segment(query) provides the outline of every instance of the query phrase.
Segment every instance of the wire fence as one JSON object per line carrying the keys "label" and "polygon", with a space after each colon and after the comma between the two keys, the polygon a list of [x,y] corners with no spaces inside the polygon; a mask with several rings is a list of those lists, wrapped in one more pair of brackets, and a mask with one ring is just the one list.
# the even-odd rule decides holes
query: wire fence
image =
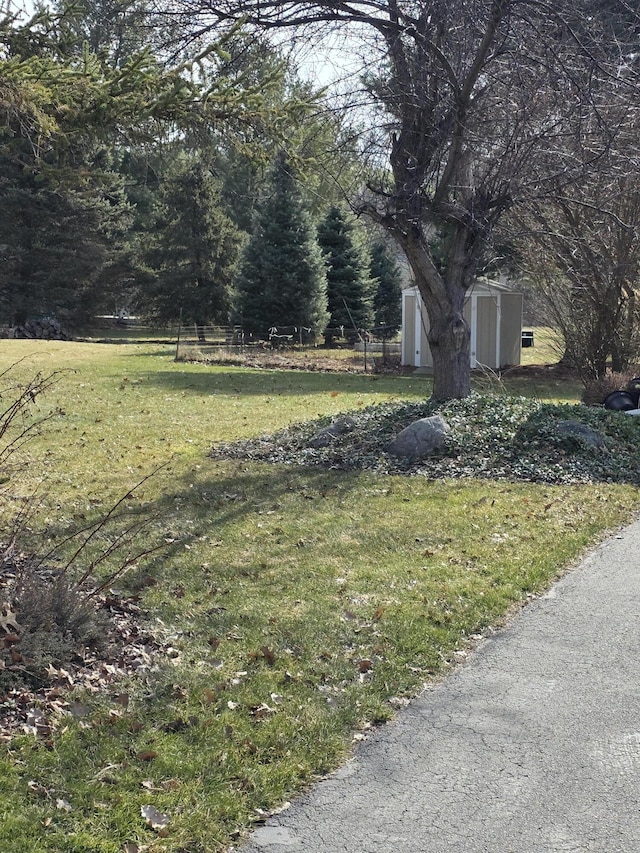
{"label": "wire fence", "polygon": [[304,367],[321,367],[321,362],[339,362],[346,370],[360,369],[366,372],[397,367],[400,363],[400,344],[396,339],[396,330],[389,327],[354,330],[343,327],[329,328],[320,331],[302,326],[272,326],[265,337],[254,335],[240,326],[223,326],[193,324],[180,326],[177,334],[176,361],[199,361],[239,363],[290,361],[298,363]]}

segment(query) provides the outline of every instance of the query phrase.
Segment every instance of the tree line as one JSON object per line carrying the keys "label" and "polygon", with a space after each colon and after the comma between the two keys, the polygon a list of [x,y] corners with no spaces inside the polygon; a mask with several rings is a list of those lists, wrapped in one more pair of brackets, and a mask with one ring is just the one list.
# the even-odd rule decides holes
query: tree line
{"label": "tree line", "polygon": [[341,120],[327,121],[310,86],[300,80],[274,47],[239,33],[181,54],[180,63],[155,58],[162,50],[163,31],[144,26],[150,18],[143,5],[89,0],[83,4],[39,14],[25,25],[6,17],[0,31],[3,46],[0,108],[6,121],[0,142],[0,296],[3,321],[22,325],[30,316],[54,315],[71,327],[85,325],[94,315],[121,309],[141,313],[160,322],[241,323],[250,333],[264,337],[274,325],[302,325],[322,334],[327,326],[352,325],[344,316],[346,302],[357,327],[384,325],[392,335],[400,328],[400,279],[393,248],[381,232],[359,225],[322,162],[328,157],[337,158],[343,171],[353,169],[353,154],[341,140]]}
{"label": "tree line", "polygon": [[[61,312],[77,323],[100,306],[129,303],[167,319],[180,308],[186,318],[217,320],[236,317],[256,328],[275,323],[316,327],[367,325],[390,287],[397,313],[397,285],[382,284],[382,270],[397,282],[395,246],[402,250],[428,312],[435,397],[462,397],[470,392],[470,331],[463,312],[466,297],[478,275],[505,271],[538,287],[564,340],[567,360],[585,379],[634,364],[640,353],[638,119],[638,9],[626,0],[456,0],[308,2],[293,0],[180,0],[148,6],[146,0],[82,0],[22,23],[8,15],[0,25],[0,308],[6,317],[18,318],[33,310]],[[353,89],[327,95],[298,76],[285,47],[334,32],[351,32],[349,43],[363,61]]]}

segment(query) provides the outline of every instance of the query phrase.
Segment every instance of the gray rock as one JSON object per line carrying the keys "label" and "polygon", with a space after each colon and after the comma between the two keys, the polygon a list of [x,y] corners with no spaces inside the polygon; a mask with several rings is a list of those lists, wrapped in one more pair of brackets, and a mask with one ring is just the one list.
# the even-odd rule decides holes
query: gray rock
{"label": "gray rock", "polygon": [[605,448],[606,444],[604,436],[598,431],[578,421],[572,420],[566,420],[558,424],[556,428],[558,433],[576,438],[588,445],[595,448]]}
{"label": "gray rock", "polygon": [[308,442],[308,446],[312,448],[321,448],[329,446],[335,443],[337,439],[346,434],[352,432],[356,425],[355,420],[347,416],[336,419],[333,423],[316,433]]}
{"label": "gray rock", "polygon": [[414,422],[400,432],[388,446],[387,451],[396,456],[405,458],[410,461],[416,461],[434,454],[444,446],[446,436],[449,431],[449,427],[445,420],[439,415],[434,415]]}

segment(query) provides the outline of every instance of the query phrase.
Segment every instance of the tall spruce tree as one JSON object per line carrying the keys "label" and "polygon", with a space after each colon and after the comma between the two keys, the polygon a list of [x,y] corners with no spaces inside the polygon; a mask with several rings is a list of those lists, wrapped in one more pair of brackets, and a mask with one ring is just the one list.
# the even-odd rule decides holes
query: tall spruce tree
{"label": "tall spruce tree", "polygon": [[367,262],[362,251],[355,242],[353,224],[347,219],[339,208],[334,206],[330,210],[318,229],[318,241],[322,251],[327,271],[328,308],[330,317],[325,336],[326,345],[330,345],[335,337],[342,336],[341,328],[348,334],[355,334],[358,329],[369,329],[373,322],[372,283],[367,271]]}
{"label": "tall spruce tree", "polygon": [[311,334],[323,331],[327,322],[325,269],[312,224],[296,181],[285,154],[279,154],[274,165],[267,194],[259,207],[254,229],[245,251],[237,288],[237,319],[246,331],[260,337],[268,337],[270,329],[297,329],[300,336],[307,329]]}
{"label": "tall spruce tree", "polygon": [[123,249],[124,236],[131,220],[131,210],[126,201],[121,178],[106,169],[97,174],[88,169],[83,185],[70,186],[38,177],[0,153],[0,316],[4,322],[21,324],[36,316],[55,316],[69,327],[84,325],[97,311],[111,311],[118,301],[123,279],[127,279],[126,258]]}
{"label": "tall spruce tree", "polygon": [[179,319],[202,326],[210,322],[227,323],[231,302],[231,290],[240,248],[240,233],[221,207],[219,183],[201,162],[180,165],[175,173],[169,177],[162,191],[159,215],[156,223],[154,244],[147,255],[148,266],[153,270],[153,281],[143,290],[142,301],[159,320],[164,321]]}
{"label": "tall spruce tree", "polygon": [[374,300],[374,320],[377,336],[387,339],[392,338],[400,329],[402,322],[402,297],[401,274],[400,268],[392,256],[386,243],[382,241],[376,241],[373,245],[371,251],[371,264],[370,268],[371,276],[377,285]]}

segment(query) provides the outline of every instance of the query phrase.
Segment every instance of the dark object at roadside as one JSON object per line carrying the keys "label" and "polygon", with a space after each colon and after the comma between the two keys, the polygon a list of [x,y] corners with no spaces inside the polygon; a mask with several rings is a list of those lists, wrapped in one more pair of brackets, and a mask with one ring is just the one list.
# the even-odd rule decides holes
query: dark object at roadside
{"label": "dark object at roadside", "polygon": [[630,393],[623,391],[614,391],[605,398],[604,403],[604,407],[609,410],[616,411],[628,411],[633,409],[636,407],[636,403]]}
{"label": "dark object at roadside", "polygon": [[534,347],[534,331],[524,331],[523,329],[522,334],[521,342],[523,348]]}

